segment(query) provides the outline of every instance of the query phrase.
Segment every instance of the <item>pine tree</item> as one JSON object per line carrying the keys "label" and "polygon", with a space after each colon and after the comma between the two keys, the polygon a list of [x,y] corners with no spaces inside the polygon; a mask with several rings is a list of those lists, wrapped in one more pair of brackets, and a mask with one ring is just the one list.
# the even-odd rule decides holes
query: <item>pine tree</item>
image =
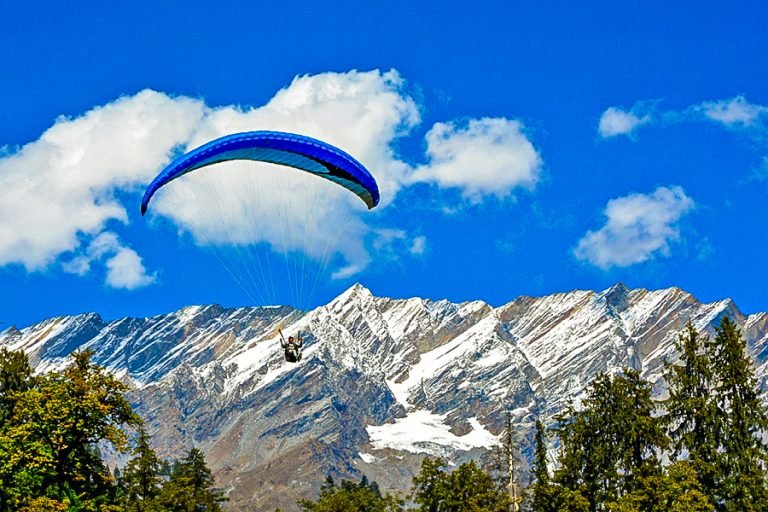
{"label": "pine tree", "polygon": [[579,490],[573,490],[559,484],[551,483],[540,488],[540,500],[536,505],[532,504],[532,512],[588,512],[591,510],[589,501],[583,496]]}
{"label": "pine tree", "polygon": [[677,347],[681,355],[679,364],[667,366],[665,375],[671,393],[666,405],[675,456],[685,455],[698,475],[702,490],[719,511],[755,511],[768,509],[768,488],[766,488],[768,447],[760,435],[768,429],[768,415],[761,401],[751,358],[747,354],[745,341],[736,325],[728,316],[724,316],[717,327],[714,340],[701,336],[690,322],[678,341]]}
{"label": "pine tree", "polygon": [[717,491],[719,510],[748,512],[768,510],[768,496],[766,462],[768,455],[768,446],[762,436],[768,429],[768,414],[760,399],[753,363],[746,351],[746,343],[735,323],[725,315],[716,329],[715,346],[715,373],[717,378],[716,395],[719,421],[716,435],[722,447],[717,453],[717,466],[721,479]]}
{"label": "pine tree", "polygon": [[193,447],[185,458],[175,464],[169,480],[163,485],[159,498],[160,503],[168,510],[175,512],[196,512],[200,510],[208,512],[221,512],[221,503],[227,501],[221,490],[214,487],[215,481],[211,471],[207,466],[202,451]]}
{"label": "pine tree", "polygon": [[397,497],[389,494],[382,495],[378,485],[375,481],[370,482],[364,475],[358,483],[343,479],[338,486],[330,479],[322,486],[320,495],[317,501],[307,500],[300,500],[299,505],[304,512],[400,512],[403,508],[403,501]]}
{"label": "pine tree", "polygon": [[562,450],[559,460],[561,467],[555,472],[555,483],[582,494],[590,502],[590,510],[598,510],[638,487],[638,478],[658,474],[660,465],[658,453],[668,445],[668,440],[662,427],[653,415],[656,406],[651,397],[651,384],[642,379],[636,370],[626,369],[623,374],[612,377],[604,374],[596,377],[590,385],[580,411],[569,407],[559,419],[561,423],[559,428]]}
{"label": "pine tree", "polygon": [[702,490],[697,476],[691,464],[684,461],[679,461],[667,467],[662,474],[639,478],[639,487],[632,492],[621,497],[618,501],[609,504],[608,509],[612,512],[710,512],[714,511],[714,507]]}
{"label": "pine tree", "polygon": [[540,420],[536,419],[536,425],[535,436],[534,459],[532,473],[535,482],[531,485],[532,495],[531,507],[537,512],[549,510],[548,505],[550,492],[549,487],[551,486],[547,460],[547,446],[544,428]]}
{"label": "pine tree", "polygon": [[713,498],[718,485],[716,462],[718,447],[717,435],[720,420],[715,395],[716,378],[715,373],[714,346],[707,337],[702,337],[689,320],[684,331],[678,337],[676,348],[680,355],[679,361],[674,364],[666,363],[664,376],[669,388],[669,397],[664,404],[667,411],[666,419],[670,438],[672,442],[672,456],[678,458],[685,453],[697,476],[707,497]]}
{"label": "pine tree", "polygon": [[162,479],[159,474],[161,469],[161,462],[149,444],[150,438],[145,429],[140,427],[137,434],[136,443],[133,449],[133,457],[126,465],[119,478],[119,482],[125,510],[131,512],[149,512],[158,510],[157,499],[159,495]]}
{"label": "pine tree", "polygon": [[447,493],[444,471],[445,461],[439,458],[434,459],[430,458],[425,458],[422,462],[420,472],[413,479],[413,500],[419,507],[422,512],[441,512],[441,503]]}
{"label": "pine tree", "polygon": [[420,473],[414,477],[413,500],[423,512],[462,512],[466,511],[481,512],[508,512],[512,503],[505,489],[500,487],[490,475],[477,466],[474,461],[463,464],[450,473],[445,470],[445,462],[441,459],[425,459],[422,463],[422,467]]}
{"label": "pine tree", "polygon": [[0,351],[0,431],[4,431],[10,423],[13,413],[15,405],[18,400],[18,395],[29,389],[32,385],[33,381],[32,376],[33,371],[28,361],[26,354],[22,351],[12,351],[2,348]]}

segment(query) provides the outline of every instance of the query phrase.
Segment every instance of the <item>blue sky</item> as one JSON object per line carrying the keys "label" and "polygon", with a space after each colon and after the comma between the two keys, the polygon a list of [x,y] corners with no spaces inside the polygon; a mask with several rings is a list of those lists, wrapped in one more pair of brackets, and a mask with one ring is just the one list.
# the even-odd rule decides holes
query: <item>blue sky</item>
{"label": "blue sky", "polygon": [[[27,2],[7,3],[0,18],[0,209],[0,322],[24,325],[51,316],[95,310],[107,318],[162,313],[191,303],[250,304],[259,294],[236,285],[210,248],[201,247],[201,208],[223,200],[210,197],[192,207],[168,196],[166,207],[143,219],[137,211],[142,189],[176,152],[232,130],[281,129],[307,133],[342,146],[368,166],[383,187],[382,206],[365,213],[341,197],[328,198],[326,223],[311,234],[320,244],[332,234],[339,214],[349,228],[349,239],[334,242],[335,258],[306,305],[321,304],[358,280],[379,296],[482,299],[498,305],[520,295],[539,295],[575,289],[603,289],[620,280],[632,287],[682,287],[706,302],[731,296],[744,312],[768,311],[768,235],[768,29],[768,8],[763,2],[709,3],[692,8],[689,2],[548,2],[414,3],[256,3],[135,2],[119,9],[95,2]],[[280,288],[285,277],[276,272],[270,283]]]}

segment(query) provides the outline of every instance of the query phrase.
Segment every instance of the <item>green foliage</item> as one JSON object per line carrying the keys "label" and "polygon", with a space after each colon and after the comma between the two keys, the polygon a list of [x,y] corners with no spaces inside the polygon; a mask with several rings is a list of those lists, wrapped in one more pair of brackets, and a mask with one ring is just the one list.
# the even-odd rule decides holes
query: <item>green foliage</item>
{"label": "green foliage", "polygon": [[174,465],[170,478],[163,486],[158,499],[165,510],[176,512],[196,512],[202,510],[209,512],[217,512],[221,510],[221,503],[226,501],[222,491],[214,487],[215,482],[210,469],[206,465],[202,452],[196,448],[192,448],[186,457]]}
{"label": "green foliage", "polygon": [[714,352],[717,383],[715,390],[716,407],[719,420],[714,436],[720,444],[716,459],[719,484],[715,490],[719,509],[726,511],[759,511],[768,510],[768,489],[766,485],[766,459],[768,447],[761,434],[768,430],[768,415],[760,399],[753,363],[746,351],[746,343],[736,325],[729,317],[724,316],[717,328],[714,343]]}
{"label": "green foliage", "polygon": [[20,394],[29,389],[33,383],[32,375],[33,371],[29,364],[27,356],[21,351],[12,351],[2,348],[0,351],[0,433],[8,427],[12,417],[16,403]]}
{"label": "green foliage", "polygon": [[573,490],[558,484],[549,483],[547,484],[538,486],[537,490],[538,494],[538,499],[531,504],[533,512],[590,512],[590,502],[577,490]]}
{"label": "green foliage", "polygon": [[320,495],[317,501],[307,500],[300,500],[299,505],[304,512],[398,512],[403,510],[403,501],[397,497],[389,494],[382,495],[376,482],[370,482],[364,475],[358,484],[348,480],[342,480],[338,487],[329,475],[321,489]]}
{"label": "green foliage", "polygon": [[[124,395],[127,387],[92,361],[92,353],[88,351],[73,353],[71,364],[61,371],[35,377],[24,353],[0,349],[0,512],[112,512],[219,511],[224,500],[221,490],[214,489],[214,479],[199,450],[193,450],[171,470],[167,461],[160,461],[150,446],[150,439]],[[128,429],[138,427],[132,458],[120,474],[118,486],[103,461],[98,445],[105,442],[120,454],[128,452]],[[171,477],[164,485],[161,475],[164,471]]]}
{"label": "green foliage", "polygon": [[714,510],[714,506],[702,491],[697,475],[691,463],[685,462],[676,462],[668,467],[662,474],[640,478],[638,488],[632,492],[623,496],[616,502],[609,504],[608,509],[612,512],[710,512]]}
{"label": "green foliage", "polygon": [[133,457],[126,465],[119,478],[119,485],[124,507],[127,512],[153,512],[159,509],[158,497],[160,493],[162,480],[160,476],[161,462],[149,444],[150,438],[142,426],[138,431],[135,445],[133,449]]}
{"label": "green foliage", "polygon": [[746,342],[730,317],[724,316],[717,327],[714,340],[701,336],[690,322],[678,340],[677,347],[681,355],[680,363],[667,366],[665,375],[671,393],[666,403],[674,456],[685,455],[698,476],[702,491],[719,511],[755,511],[768,509],[768,489],[766,485],[766,461],[768,447],[760,434],[768,429],[768,415],[760,399],[752,361],[746,350]]}
{"label": "green foliage", "polygon": [[590,510],[598,510],[599,504],[615,501],[622,495],[635,489],[638,478],[659,473],[659,450],[667,446],[668,441],[662,425],[653,415],[656,406],[651,397],[651,385],[642,379],[637,371],[626,369],[624,374],[613,377],[604,374],[595,378],[590,385],[580,411],[576,411],[570,406],[559,419],[560,425],[558,429],[562,447],[560,458],[561,467],[555,473],[554,482],[575,491],[579,491],[590,503]]}
{"label": "green foliage", "polygon": [[34,379],[24,354],[0,351],[0,380],[4,390],[2,407],[5,419],[0,430],[0,479],[2,486],[0,510],[15,510],[22,506],[49,506],[34,499],[45,497],[82,510],[93,509],[108,503],[113,483],[96,445],[102,442],[111,443],[117,451],[124,451],[127,437],[124,427],[138,424],[139,420],[124,397],[125,386],[92,362],[90,352],[75,353],[71,364],[61,372],[54,372]]}
{"label": "green foliage", "polygon": [[537,419],[535,425],[535,437],[534,460],[532,471],[533,476],[537,482],[548,483],[550,478],[548,469],[547,456],[547,450],[546,433],[543,425],[539,419]]}
{"label": "green foliage", "polygon": [[499,485],[490,475],[477,466],[474,462],[464,463],[451,472],[446,471],[445,461],[439,459],[425,459],[422,463],[421,471],[413,480],[413,501],[425,512],[507,512],[510,507],[510,498],[505,489]]}
{"label": "green foliage", "polygon": [[12,510],[11,505],[18,502],[21,493],[28,487],[35,487],[34,477],[25,468],[20,472],[10,471],[16,455],[14,443],[7,437],[7,432],[13,424],[13,414],[20,396],[33,385],[32,370],[25,354],[20,351],[10,351],[4,348],[0,352],[0,511]]}
{"label": "green foliage", "polygon": [[[614,512],[753,511],[768,510],[768,445],[764,439],[768,426],[768,414],[761,400],[753,365],[743,337],[733,321],[726,316],[720,322],[713,340],[700,335],[689,321],[675,345],[680,354],[679,362],[665,365],[664,375],[669,388],[669,397],[663,405],[667,415],[656,418],[649,384],[641,379],[638,373],[630,370],[618,377],[598,376],[590,385],[580,411],[569,406],[558,419],[561,448],[558,470],[550,481],[545,469],[546,455],[540,448],[544,443],[542,425],[537,425],[532,509],[539,512],[576,509],[576,502],[586,497],[589,511],[608,510]],[[673,460],[685,458],[662,469],[659,455],[668,449]]]}
{"label": "green foliage", "polygon": [[31,500],[24,506],[20,510],[20,512],[67,512],[68,508],[67,504],[62,502],[45,497],[39,497]]}
{"label": "green foliage", "polygon": [[137,425],[140,421],[123,395],[126,386],[91,362],[91,352],[81,352],[73,354],[73,363],[61,372],[54,372],[38,378],[34,386],[18,396],[12,423],[5,433],[0,443],[12,448],[7,467],[14,476],[14,483],[20,492],[17,500],[26,495],[40,496],[44,495],[61,500],[68,497],[84,504],[96,499],[101,504],[113,484],[96,445],[101,442],[108,442],[119,452],[125,452],[127,445],[126,426]]}
{"label": "green foliage", "polygon": [[709,339],[700,335],[689,320],[683,333],[678,336],[676,347],[681,356],[677,364],[665,366],[664,376],[669,388],[669,397],[665,403],[669,434],[672,441],[672,456],[677,457],[687,453],[687,459],[695,470],[707,496],[713,496],[717,486],[716,463],[718,444],[716,433],[719,429],[720,419],[714,394],[716,381],[714,346]]}
{"label": "green foliage", "polygon": [[553,502],[553,494],[547,462],[547,445],[544,427],[538,418],[536,422],[534,456],[534,461],[532,469],[533,482],[531,485],[531,505],[534,511],[555,510],[559,508],[548,508],[548,504]]}

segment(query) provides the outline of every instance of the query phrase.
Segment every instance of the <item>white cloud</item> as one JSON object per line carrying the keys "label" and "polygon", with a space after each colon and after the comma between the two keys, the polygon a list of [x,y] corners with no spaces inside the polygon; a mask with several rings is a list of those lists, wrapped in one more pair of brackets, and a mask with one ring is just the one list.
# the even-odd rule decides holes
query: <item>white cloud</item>
{"label": "white cloud", "polygon": [[409,252],[413,255],[421,255],[425,253],[426,249],[426,236],[417,236],[413,238]]}
{"label": "white cloud", "polygon": [[[626,135],[631,138],[638,127],[645,124],[673,124],[695,120],[707,119],[718,123],[728,128],[737,128],[764,131],[766,125],[760,121],[768,114],[768,106],[751,103],[742,95],[731,98],[704,102],[693,105],[681,110],[656,111],[655,106],[647,102],[639,101],[629,110],[625,110],[619,107],[610,107],[603,112],[600,119],[598,131],[603,138]],[[655,110],[653,117],[648,111]]]}
{"label": "white cloud", "polygon": [[622,135],[632,136],[636,128],[641,125],[650,122],[651,118],[649,114],[640,115],[636,112],[638,106],[629,111],[616,107],[610,107],[602,113],[599,123],[598,129],[599,133],[603,138],[607,138]]}
{"label": "white cloud", "polygon": [[624,267],[646,261],[658,254],[668,257],[671,243],[679,240],[680,235],[678,223],[682,216],[694,208],[694,201],[686,195],[682,187],[660,187],[650,194],[633,194],[609,200],[604,212],[608,222],[597,231],[589,231],[579,242],[573,253],[578,259],[605,270],[614,267]]}
{"label": "white cloud", "polygon": [[463,196],[473,202],[480,202],[485,195],[508,196],[517,188],[532,190],[540,180],[542,169],[542,158],[524,131],[524,126],[519,121],[500,118],[470,119],[465,125],[450,123],[436,123],[426,135],[429,163],[415,169],[411,178],[411,182],[428,182],[443,187],[460,189]]}
{"label": "white cloud", "polygon": [[[20,264],[28,271],[38,271],[49,267],[59,256],[69,253],[77,260],[77,253],[83,250],[91,240],[103,232],[110,221],[129,222],[126,208],[115,196],[115,191],[134,188],[148,181],[166,160],[172,147],[186,140],[202,115],[203,105],[198,101],[187,98],[173,98],[151,91],[144,91],[132,97],[121,98],[106,106],[98,107],[75,119],[61,118],[36,141],[23,146],[18,152],[0,158],[0,253],[0,265]],[[79,270],[73,262],[67,270],[81,273],[88,271],[84,261],[79,260]]]}
{"label": "white cloud", "polygon": [[759,119],[768,113],[768,107],[760,105],[749,103],[744,96],[737,96],[732,98],[723,100],[704,102],[694,107],[694,110],[701,112],[708,118],[721,124],[727,127],[747,127],[754,126]]}
{"label": "white cloud", "polygon": [[378,255],[383,258],[387,258],[391,260],[398,260],[405,254],[416,256],[422,255],[426,249],[426,237],[422,235],[416,236],[410,236],[405,230],[389,228],[380,228],[373,230],[374,238],[372,244]]}
{"label": "white cloud", "polygon": [[67,272],[84,276],[91,268],[93,263],[102,261],[106,258],[104,264],[106,268],[106,284],[111,287],[130,290],[146,286],[154,282],[156,276],[148,274],[139,255],[134,250],[123,245],[118,236],[112,232],[106,231],[101,233],[90,242],[82,253],[70,260],[62,263],[62,269]]}
{"label": "white cloud", "polygon": [[126,289],[130,290],[142,287],[152,283],[155,278],[147,274],[140,256],[132,249],[125,247],[121,247],[114,256],[106,260],[107,274],[106,281],[108,285],[114,288]]}

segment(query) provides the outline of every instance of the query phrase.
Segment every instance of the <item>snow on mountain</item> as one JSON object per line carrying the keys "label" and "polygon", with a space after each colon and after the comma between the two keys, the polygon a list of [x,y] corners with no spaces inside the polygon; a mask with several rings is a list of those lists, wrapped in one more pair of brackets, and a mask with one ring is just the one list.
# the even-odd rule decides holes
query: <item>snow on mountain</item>
{"label": "snow on mountain", "polygon": [[[38,372],[62,367],[73,350],[93,349],[96,360],[132,386],[131,396],[162,456],[177,456],[194,445],[203,449],[220,483],[229,490],[231,508],[294,510],[296,497],[312,495],[326,474],[348,477],[364,472],[384,486],[406,487],[424,454],[441,455],[458,462],[495,444],[509,414],[519,430],[528,432],[536,415],[547,419],[580,394],[595,374],[631,366],[657,382],[665,360],[675,359],[674,340],[688,319],[708,334],[722,315],[731,315],[742,327],[764,388],[768,379],[768,314],[760,313],[745,317],[729,299],[704,305],[682,289],[631,290],[620,283],[602,292],[576,291],[540,297],[520,297],[496,309],[481,301],[463,302],[378,298],[360,284],[352,287],[326,305],[305,313],[286,307],[250,307],[190,306],[173,313],[147,318],[125,318],[107,322],[94,314],[53,318],[22,329],[10,328],[0,333],[0,346],[26,350]],[[278,342],[278,327],[287,333],[303,333],[306,348],[299,364],[285,363]]]}

